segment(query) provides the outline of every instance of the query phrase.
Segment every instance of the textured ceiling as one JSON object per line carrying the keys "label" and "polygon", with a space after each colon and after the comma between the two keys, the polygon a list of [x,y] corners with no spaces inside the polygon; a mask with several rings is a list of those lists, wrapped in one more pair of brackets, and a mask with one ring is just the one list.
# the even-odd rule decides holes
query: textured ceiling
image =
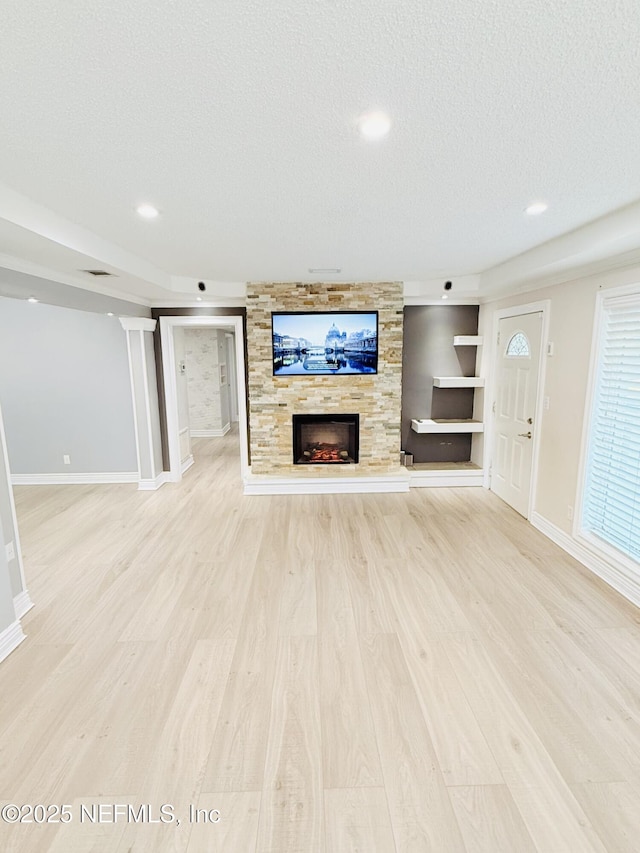
{"label": "textured ceiling", "polygon": [[[1,9],[0,182],[70,222],[80,225],[169,275],[224,281],[309,279],[308,267],[340,267],[342,279],[422,280],[479,273],[640,198],[640,4],[635,0],[567,0],[255,0],[126,0],[3,0]],[[360,140],[354,126],[359,113],[372,107],[387,110],[394,122],[389,138],[375,144]],[[140,221],[133,209],[143,199],[160,207],[163,216],[152,222]],[[537,218],[523,216],[523,207],[539,197],[549,202],[549,212]]]}

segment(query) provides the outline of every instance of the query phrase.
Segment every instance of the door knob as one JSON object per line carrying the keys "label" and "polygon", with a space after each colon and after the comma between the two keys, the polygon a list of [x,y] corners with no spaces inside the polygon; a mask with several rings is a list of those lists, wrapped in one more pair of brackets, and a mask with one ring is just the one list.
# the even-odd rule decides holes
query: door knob
{"label": "door knob", "polygon": [[530,439],[532,438],[532,434],[530,430],[529,432],[525,433],[518,434],[519,437],[524,437]]}

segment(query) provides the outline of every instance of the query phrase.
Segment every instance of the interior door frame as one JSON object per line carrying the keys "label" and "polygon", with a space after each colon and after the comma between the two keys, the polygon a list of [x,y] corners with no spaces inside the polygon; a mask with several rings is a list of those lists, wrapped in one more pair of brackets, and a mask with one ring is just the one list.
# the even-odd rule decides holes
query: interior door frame
{"label": "interior door frame", "polygon": [[487,462],[484,471],[484,487],[491,490],[491,472],[493,463],[495,434],[496,430],[495,423],[496,417],[493,409],[497,391],[498,371],[497,345],[500,320],[521,315],[542,312],[541,343],[538,370],[538,382],[535,411],[535,423],[538,428],[534,429],[531,478],[526,518],[530,521],[535,507],[535,499],[537,492],[538,472],[542,425],[544,392],[546,383],[546,365],[549,354],[549,331],[551,300],[546,300],[516,305],[495,310],[493,314],[489,356],[490,360],[490,394],[486,395],[485,410],[485,458]]}
{"label": "interior door frame", "polygon": [[244,479],[249,471],[244,345],[243,319],[242,315],[194,315],[186,316],[166,315],[159,317],[163,368],[163,373],[167,427],[167,439],[169,455],[168,481],[179,482],[182,478],[182,469],[180,456],[177,384],[175,372],[175,351],[173,331],[175,327],[198,327],[233,328],[235,335],[236,377],[240,450],[240,459],[241,475]]}

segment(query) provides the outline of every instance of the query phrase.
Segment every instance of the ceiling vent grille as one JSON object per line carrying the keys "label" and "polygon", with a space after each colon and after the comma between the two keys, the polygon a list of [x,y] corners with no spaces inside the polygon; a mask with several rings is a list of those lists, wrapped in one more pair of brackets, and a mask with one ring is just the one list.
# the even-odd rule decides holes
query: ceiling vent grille
{"label": "ceiling vent grille", "polygon": [[112,276],[113,274],[105,270],[95,269],[87,269],[82,271],[90,274],[94,276]]}

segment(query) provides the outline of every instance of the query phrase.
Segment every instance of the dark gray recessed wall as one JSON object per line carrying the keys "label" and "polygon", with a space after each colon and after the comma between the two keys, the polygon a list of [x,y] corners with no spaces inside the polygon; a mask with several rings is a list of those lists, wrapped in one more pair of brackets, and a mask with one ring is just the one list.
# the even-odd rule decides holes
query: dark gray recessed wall
{"label": "dark gray recessed wall", "polygon": [[469,459],[471,448],[471,434],[419,434],[411,430],[411,419],[416,418],[472,418],[474,389],[442,389],[433,387],[433,376],[474,376],[477,348],[468,346],[454,347],[452,338],[456,335],[477,335],[479,306],[469,305],[431,305],[426,306],[406,306],[404,312],[402,415],[402,449],[414,455],[414,462],[447,461],[464,461]]}

